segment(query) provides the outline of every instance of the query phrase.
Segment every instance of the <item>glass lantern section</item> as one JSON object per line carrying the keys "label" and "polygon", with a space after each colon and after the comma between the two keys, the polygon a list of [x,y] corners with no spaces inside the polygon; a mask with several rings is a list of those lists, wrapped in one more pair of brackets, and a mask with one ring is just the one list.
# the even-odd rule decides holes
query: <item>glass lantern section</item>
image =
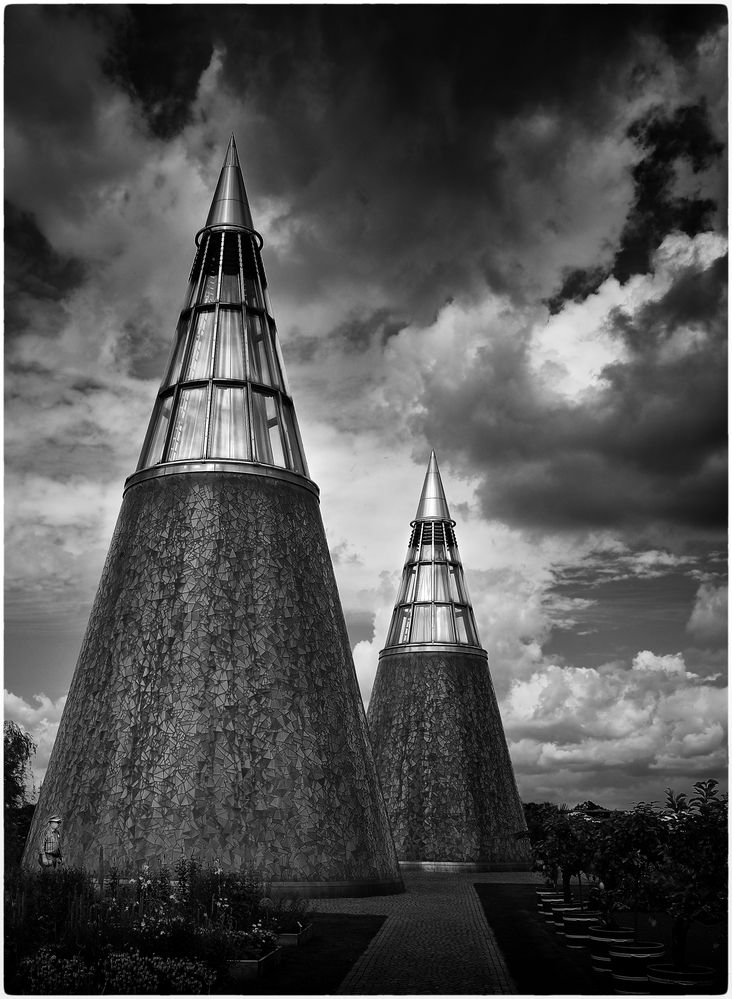
{"label": "glass lantern section", "polygon": [[464,577],[454,533],[451,523],[425,521],[414,524],[392,620],[387,639],[387,647],[414,644],[437,644],[479,646],[477,631],[465,584]]}
{"label": "glass lantern section", "polygon": [[169,462],[199,460],[226,460],[262,463],[308,475],[294,408],[288,393],[275,324],[270,311],[263,267],[255,234],[248,230],[231,228],[203,233],[191,272],[185,306],[180,317],[173,345],[137,470]]}

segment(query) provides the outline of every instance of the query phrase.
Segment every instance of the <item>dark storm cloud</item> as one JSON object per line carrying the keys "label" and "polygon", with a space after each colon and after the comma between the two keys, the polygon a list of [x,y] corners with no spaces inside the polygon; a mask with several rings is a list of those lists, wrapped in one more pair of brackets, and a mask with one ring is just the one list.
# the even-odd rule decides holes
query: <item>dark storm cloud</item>
{"label": "dark storm cloud", "polygon": [[364,317],[351,317],[336,327],[329,335],[328,339],[342,342],[346,348],[359,352],[366,350],[376,336],[382,345],[392,337],[397,335],[407,324],[395,318],[389,310],[382,309]]}
{"label": "dark storm cloud", "polygon": [[425,375],[424,413],[414,418],[414,425],[461,464],[485,470],[479,493],[485,515],[516,525],[563,529],[623,526],[649,533],[653,524],[677,525],[702,531],[719,529],[726,521],[726,261],[720,260],[708,266],[692,265],[682,268],[666,294],[629,315],[616,311],[610,321],[610,333],[623,339],[628,349],[627,359],[605,366],[602,381],[589,400],[546,402],[531,380],[524,337],[504,337],[485,345],[464,379],[456,384],[432,370]]}
{"label": "dark storm cloud", "polygon": [[[441,5],[296,5],[134,5],[120,9],[104,64],[111,79],[136,97],[153,134],[169,138],[190,122],[199,80],[215,45],[224,49],[222,85],[256,121],[241,145],[248,183],[257,196],[289,199],[294,206],[273,224],[288,225],[287,253],[278,261],[280,283],[300,296],[321,294],[324,273],[334,285],[341,272],[367,284],[376,274],[375,259],[391,259],[392,269],[379,274],[382,293],[401,296],[414,317],[425,319],[454,295],[475,296],[486,286],[521,298],[527,281],[550,295],[561,279],[562,253],[555,250],[557,274],[521,273],[521,248],[532,239],[531,222],[511,202],[511,174],[544,177],[550,186],[575,134],[600,135],[621,92],[634,93],[639,81],[657,71],[640,40],[653,36],[677,60],[691,59],[699,39],[725,22],[724,7],[672,6],[604,7]],[[532,141],[519,158],[495,142],[500,130],[517,115],[558,115],[559,130],[544,142]],[[578,263],[567,247],[565,266]]]}
{"label": "dark storm cloud", "polygon": [[119,83],[142,104],[151,133],[160,138],[170,138],[191,121],[191,106],[197,92],[201,74],[210,61],[213,47],[209,31],[210,9],[205,6],[175,5],[173,9],[154,5],[127,6],[117,26],[104,66],[110,78]]}
{"label": "dark storm cloud", "polygon": [[[29,309],[43,303],[50,305],[59,303],[69,291],[79,286],[83,281],[85,269],[81,261],[72,257],[65,257],[56,252],[39,229],[33,216],[19,210],[10,202],[6,201],[4,215],[5,259],[4,263],[5,307],[5,337],[12,337],[26,329],[29,321]],[[51,335],[56,332],[61,321],[57,311],[50,307],[46,312],[46,324],[38,330],[43,335]]]}
{"label": "dark storm cloud", "polygon": [[612,265],[607,268],[592,267],[571,271],[566,275],[560,290],[546,301],[551,313],[557,313],[566,300],[582,301],[597,290],[610,274],[623,284],[633,275],[647,273],[651,268],[651,256],[670,232],[678,231],[693,236],[710,228],[713,214],[717,206],[711,198],[673,196],[673,189],[678,163],[687,162],[696,175],[704,170],[724,152],[724,146],[713,137],[706,109],[703,105],[679,107],[672,115],[665,115],[662,108],[654,108],[629,128],[628,134],[646,153],[632,169],[635,192],[634,200],[619,239],[619,243]]}
{"label": "dark storm cloud", "polygon": [[[509,6],[423,5],[417,6],[310,5],[163,6],[150,4],[125,7],[107,63],[108,71],[138,94],[153,127],[164,128],[167,135],[186,124],[185,107],[194,100],[198,79],[210,56],[212,43],[223,44],[230,51],[225,74],[235,85],[269,99],[271,108],[290,114],[314,97],[338,104],[354,80],[366,75],[376,101],[388,95],[390,111],[399,119],[428,116],[439,96],[468,114],[514,115],[527,104],[571,104],[590,121],[592,117],[587,82],[596,97],[640,34],[659,36],[677,59],[689,57],[700,37],[726,23],[723,5],[642,6],[622,8],[622,17],[613,7]],[[463,157],[453,164],[456,171],[472,169]],[[444,119],[432,123],[437,129],[450,123]]]}

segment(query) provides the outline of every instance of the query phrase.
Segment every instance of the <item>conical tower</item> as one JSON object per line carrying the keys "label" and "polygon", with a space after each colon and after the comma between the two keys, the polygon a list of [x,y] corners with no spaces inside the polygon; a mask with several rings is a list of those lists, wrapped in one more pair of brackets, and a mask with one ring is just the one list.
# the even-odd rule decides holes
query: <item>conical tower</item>
{"label": "conical tower", "polygon": [[149,861],[173,862],[182,855],[256,873],[284,890],[316,895],[384,893],[403,889],[373,760],[346,629],[319,510],[317,486],[309,479],[293,404],[287,387],[261,256],[262,239],[254,227],[232,135],[206,224],[196,237],[197,250],[173,346],[135,473],[126,482],[122,506],[26,848],[25,863],[33,864],[43,826],[52,811],[63,817],[63,849],[66,865],[95,865],[101,847],[107,862],[127,871]]}
{"label": "conical tower", "polygon": [[373,749],[400,862],[425,865],[468,864],[482,870],[530,868],[529,841],[485,652],[481,649],[451,519],[436,459],[432,451],[419,503],[386,645],[381,652],[368,714]]}

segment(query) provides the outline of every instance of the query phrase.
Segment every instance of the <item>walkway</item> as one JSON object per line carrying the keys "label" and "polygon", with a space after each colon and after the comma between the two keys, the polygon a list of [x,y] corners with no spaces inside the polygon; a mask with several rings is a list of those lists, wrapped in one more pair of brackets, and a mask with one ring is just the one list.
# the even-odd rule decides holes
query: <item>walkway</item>
{"label": "walkway", "polygon": [[479,900],[472,886],[477,882],[500,883],[536,883],[536,875],[527,872],[465,873],[460,874],[404,871],[405,894],[364,898],[317,900],[317,911],[382,914],[388,918],[337,990],[340,995],[451,994],[515,994],[516,990],[490,928],[485,920]]}

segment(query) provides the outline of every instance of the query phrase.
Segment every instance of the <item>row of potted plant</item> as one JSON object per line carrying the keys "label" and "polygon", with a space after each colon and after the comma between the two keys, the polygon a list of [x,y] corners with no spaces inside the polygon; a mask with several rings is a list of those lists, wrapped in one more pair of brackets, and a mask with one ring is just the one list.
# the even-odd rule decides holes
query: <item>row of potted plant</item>
{"label": "row of potted plant", "polygon": [[30,872],[17,869],[7,874],[5,884],[5,959],[6,989],[26,994],[130,993],[135,994],[195,994],[225,989],[230,982],[259,975],[279,960],[280,947],[300,942],[309,930],[310,914],[306,900],[271,898],[266,885],[241,873],[224,872],[219,865],[206,866],[183,858],[173,869],[144,867],[137,877],[124,878],[114,870],[99,883],[86,870],[64,869]]}
{"label": "row of potted plant", "polygon": [[[667,790],[663,806],[641,802],[628,811],[610,811],[594,808],[545,808],[542,825],[533,843],[536,868],[544,873],[548,888],[557,891],[555,902],[595,911],[598,925],[606,931],[606,938],[623,938],[626,952],[630,951],[628,935],[639,945],[636,950],[646,952],[649,975],[663,983],[665,992],[673,989],[675,981],[688,990],[697,979],[709,980],[717,969],[693,967],[687,959],[689,928],[697,922],[716,926],[719,935],[718,952],[721,958],[726,938],[727,892],[727,796],[719,793],[717,780],[697,781],[692,798]],[[652,926],[658,914],[665,912],[672,920],[669,941],[638,941],[639,914],[646,914]],[[651,963],[659,948],[669,949],[670,964]],[[632,927],[621,926],[620,913],[632,913]]]}

